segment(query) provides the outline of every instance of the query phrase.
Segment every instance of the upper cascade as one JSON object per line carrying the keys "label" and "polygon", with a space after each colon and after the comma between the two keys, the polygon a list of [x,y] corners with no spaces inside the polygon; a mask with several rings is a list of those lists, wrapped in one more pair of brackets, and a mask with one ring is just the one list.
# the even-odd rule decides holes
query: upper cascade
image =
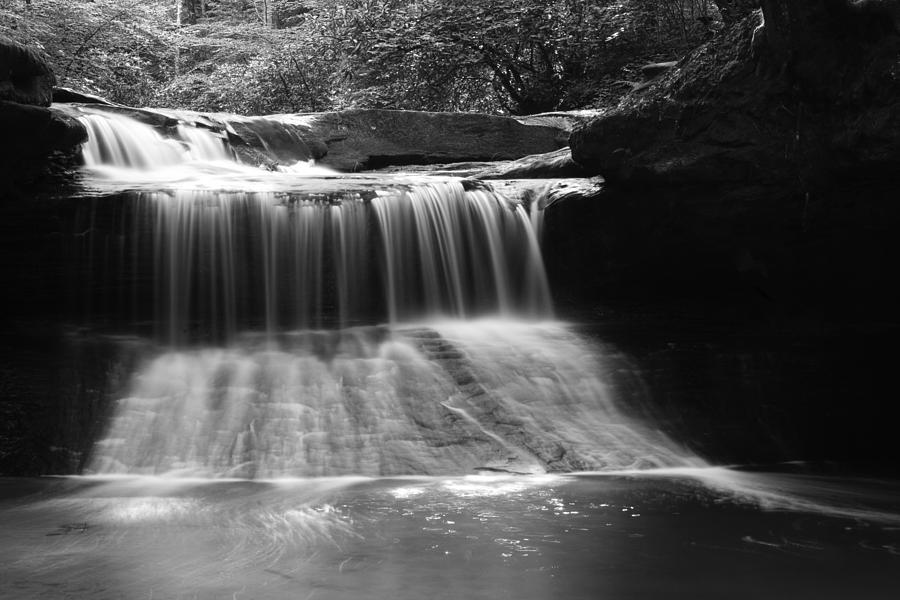
{"label": "upper cascade", "polygon": [[179,122],[176,126],[171,137],[162,136],[154,127],[124,115],[96,112],[82,108],[77,112],[78,118],[88,129],[89,137],[82,150],[85,163],[88,167],[107,166],[149,169],[195,161],[235,161],[234,154],[222,135],[216,132]]}
{"label": "upper cascade", "polygon": [[[154,127],[125,115],[74,106],[91,135],[83,150],[89,183],[115,181],[111,191],[79,213],[76,230],[90,232],[90,237],[79,236],[69,254],[94,296],[84,303],[88,322],[151,323],[158,339],[177,345],[201,339],[230,340],[242,331],[265,329],[272,337],[286,330],[414,321],[423,318],[497,315],[544,319],[552,315],[550,295],[535,229],[522,203],[510,200],[485,184],[446,177],[383,175],[342,175],[310,165],[274,172],[238,163],[225,138],[213,128],[192,126],[187,113],[158,113],[161,120]],[[97,244],[122,248],[102,266],[91,263]]]}
{"label": "upper cascade", "polygon": [[86,170],[82,183],[86,189],[96,191],[182,189],[203,189],[245,191],[293,191],[296,177],[334,176],[336,171],[314,164],[311,152],[299,133],[302,124],[290,115],[263,117],[243,117],[236,115],[194,113],[189,111],[133,109],[112,106],[60,104],[56,108],[81,122],[88,132],[88,141],[82,145],[82,156]]}

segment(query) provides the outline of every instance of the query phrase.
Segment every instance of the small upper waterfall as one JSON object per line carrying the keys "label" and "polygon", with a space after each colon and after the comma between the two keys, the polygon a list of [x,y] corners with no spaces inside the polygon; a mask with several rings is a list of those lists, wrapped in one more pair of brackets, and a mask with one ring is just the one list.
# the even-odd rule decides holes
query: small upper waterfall
{"label": "small upper waterfall", "polygon": [[85,188],[99,190],[76,211],[73,237],[68,248],[81,324],[146,340],[128,350],[139,365],[113,411],[105,435],[97,442],[89,469],[96,472],[169,473],[263,477],[350,474],[462,473],[481,468],[523,472],[615,469],[686,464],[691,461],[668,440],[622,413],[609,380],[617,364],[607,351],[553,322],[551,300],[534,223],[525,207],[477,181],[421,176],[343,176],[307,166],[271,172],[241,163],[223,131],[175,120],[156,127],[121,115],[87,110],[77,113],[91,133],[85,148]]}
{"label": "small upper waterfall", "polygon": [[83,149],[85,164],[90,167],[99,167],[105,165],[149,170],[167,165],[181,164],[193,160],[233,160],[233,156],[223,138],[207,130],[182,124],[178,125],[175,137],[165,137],[152,127],[124,115],[86,112],[77,114],[90,135]]}

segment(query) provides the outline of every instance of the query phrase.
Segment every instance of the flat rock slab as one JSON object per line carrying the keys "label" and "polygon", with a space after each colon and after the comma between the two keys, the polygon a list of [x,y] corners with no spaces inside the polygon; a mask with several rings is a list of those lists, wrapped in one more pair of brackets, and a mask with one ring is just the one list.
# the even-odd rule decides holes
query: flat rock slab
{"label": "flat rock slab", "polygon": [[567,145],[566,131],[556,126],[524,124],[513,118],[471,113],[444,113],[365,109],[307,115],[311,136],[325,143],[328,152],[319,160],[320,164],[344,171],[372,169],[393,165],[432,164],[473,161],[513,160],[524,156],[554,151]]}

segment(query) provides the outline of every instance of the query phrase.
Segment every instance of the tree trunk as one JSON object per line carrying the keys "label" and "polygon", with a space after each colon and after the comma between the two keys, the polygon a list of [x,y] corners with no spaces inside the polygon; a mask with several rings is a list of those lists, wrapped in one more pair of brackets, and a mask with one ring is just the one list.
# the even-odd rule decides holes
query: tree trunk
{"label": "tree trunk", "polygon": [[[180,30],[182,23],[182,18],[183,0],[175,0],[175,16],[176,20],[175,24],[177,30]],[[180,76],[180,57],[180,48],[176,40],[174,51],[175,51],[175,74]]]}

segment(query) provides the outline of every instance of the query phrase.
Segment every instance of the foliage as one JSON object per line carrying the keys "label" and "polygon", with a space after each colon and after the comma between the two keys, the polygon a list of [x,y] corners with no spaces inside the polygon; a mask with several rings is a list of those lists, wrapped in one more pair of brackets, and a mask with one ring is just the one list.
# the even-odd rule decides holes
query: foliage
{"label": "foliage", "polygon": [[383,2],[383,12],[390,17],[367,25],[367,37],[357,72],[364,84],[360,91],[369,95],[364,101],[404,107],[424,107],[447,110],[472,107],[474,102],[516,114],[575,108],[594,102],[629,63],[660,57],[673,58],[698,43],[709,30],[711,5],[703,0],[612,1],[584,0],[553,0],[545,2],[513,0],[424,0],[402,4]]}
{"label": "foliage", "polygon": [[170,31],[161,24],[169,23],[166,14],[170,3],[142,0],[34,0],[30,2],[5,0],[0,5],[0,31],[12,39],[36,46],[46,53],[60,85],[103,95],[123,103],[139,105],[149,100],[158,84],[168,75],[170,59]]}
{"label": "foliage", "polygon": [[250,113],[312,111],[351,106],[526,113],[582,107],[610,102],[625,89],[637,65],[652,60],[677,58],[708,35],[718,11],[708,0],[36,0],[1,0],[0,26],[20,41],[36,44],[47,50],[60,83],[131,104],[149,104]]}
{"label": "foliage", "polygon": [[178,71],[157,94],[157,102],[164,105],[199,106],[207,110],[227,111],[254,114],[324,110],[330,107],[330,72],[317,47],[299,31],[294,29],[275,30],[258,23],[202,22],[182,29],[179,38],[181,58]]}

